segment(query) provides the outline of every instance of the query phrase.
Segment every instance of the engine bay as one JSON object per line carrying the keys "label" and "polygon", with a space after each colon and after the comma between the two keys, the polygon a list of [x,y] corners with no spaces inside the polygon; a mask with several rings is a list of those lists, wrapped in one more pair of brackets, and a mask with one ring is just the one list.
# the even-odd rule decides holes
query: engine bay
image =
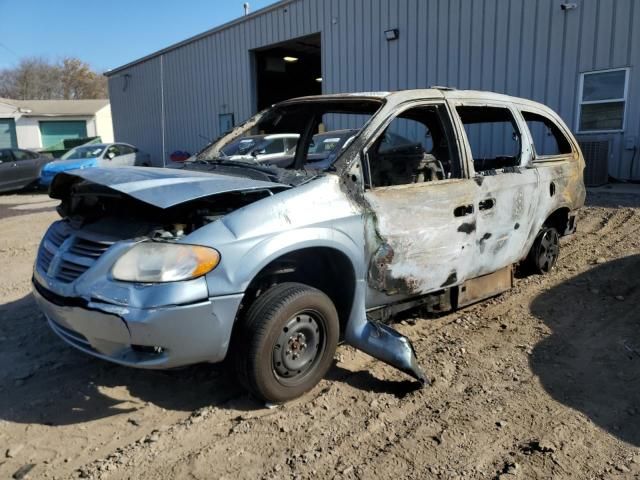
{"label": "engine bay", "polygon": [[73,185],[68,195],[63,197],[57,211],[62,218],[67,220],[71,227],[118,239],[132,239],[142,237],[171,240],[185,236],[207,224],[211,223],[238,209],[271,195],[269,190],[255,190],[226,192],[192,200],[167,208],[160,208],[104,186],[87,181],[81,181]]}

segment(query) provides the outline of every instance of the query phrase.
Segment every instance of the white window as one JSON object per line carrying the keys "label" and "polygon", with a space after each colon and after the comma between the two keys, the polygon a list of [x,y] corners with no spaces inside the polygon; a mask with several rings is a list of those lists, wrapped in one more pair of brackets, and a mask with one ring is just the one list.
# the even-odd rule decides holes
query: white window
{"label": "white window", "polygon": [[580,79],[578,121],[578,132],[591,132],[620,131],[624,129],[624,120],[628,86],[629,68],[623,68],[582,73]]}

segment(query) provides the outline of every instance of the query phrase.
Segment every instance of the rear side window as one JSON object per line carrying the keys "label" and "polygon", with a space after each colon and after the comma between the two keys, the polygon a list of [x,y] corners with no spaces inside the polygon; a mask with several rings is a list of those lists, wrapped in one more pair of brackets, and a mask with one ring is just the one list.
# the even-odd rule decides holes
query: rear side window
{"label": "rear side window", "polygon": [[523,111],[522,114],[530,132],[534,145],[536,156],[552,156],[572,153],[571,144],[556,124],[550,119],[539,114]]}
{"label": "rear side window", "polygon": [[514,117],[509,109],[500,107],[460,106],[456,110],[461,118],[473,157],[474,169],[478,174],[492,174],[520,164],[521,148],[521,134],[516,124]]}
{"label": "rear side window", "polygon": [[284,143],[284,138],[278,138],[267,141],[266,145],[264,145],[263,150],[257,153],[268,154],[276,154],[285,152]]}
{"label": "rear side window", "polygon": [[120,154],[122,155],[127,154],[135,153],[135,149],[134,148],[127,145],[119,145]]}
{"label": "rear side window", "polygon": [[107,151],[107,155],[112,154],[114,154],[114,157],[116,157],[122,154],[118,145],[113,145],[109,147]]}
{"label": "rear side window", "polygon": [[29,152],[22,150],[17,149],[13,149],[13,153],[15,160],[25,160],[32,159],[35,158],[31,156]]}
{"label": "rear side window", "polygon": [[286,138],[285,141],[285,150],[288,152],[292,151],[295,152],[298,140],[297,138]]}

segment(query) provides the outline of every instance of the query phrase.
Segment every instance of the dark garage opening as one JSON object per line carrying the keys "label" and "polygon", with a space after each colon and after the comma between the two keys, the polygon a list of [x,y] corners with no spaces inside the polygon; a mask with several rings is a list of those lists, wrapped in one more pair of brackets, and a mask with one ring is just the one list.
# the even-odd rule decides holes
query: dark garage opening
{"label": "dark garage opening", "polygon": [[256,71],[257,109],[261,110],[275,103],[291,98],[308,95],[318,95],[322,93],[321,50],[321,38],[320,33],[298,38],[254,51]]}

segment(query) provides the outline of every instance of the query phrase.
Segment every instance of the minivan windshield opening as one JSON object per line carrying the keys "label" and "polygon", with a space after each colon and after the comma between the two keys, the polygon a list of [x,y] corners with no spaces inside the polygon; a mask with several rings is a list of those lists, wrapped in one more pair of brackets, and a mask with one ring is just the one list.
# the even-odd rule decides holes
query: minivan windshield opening
{"label": "minivan windshield opening", "polygon": [[294,102],[273,107],[263,112],[257,122],[249,122],[226,135],[196,156],[197,161],[220,161],[247,162],[252,164],[269,165],[290,169],[297,168],[309,168],[321,170],[330,170],[342,151],[381,107],[383,102],[381,99],[349,99]]}

